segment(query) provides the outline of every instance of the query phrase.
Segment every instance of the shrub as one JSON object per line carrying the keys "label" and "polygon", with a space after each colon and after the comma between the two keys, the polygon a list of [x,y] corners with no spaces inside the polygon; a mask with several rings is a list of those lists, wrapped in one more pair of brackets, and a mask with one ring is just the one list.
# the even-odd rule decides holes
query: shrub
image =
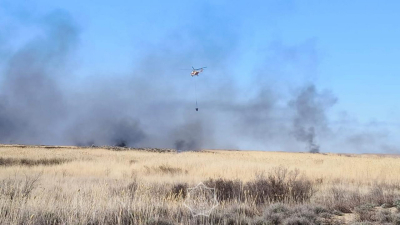
{"label": "shrub", "polygon": [[358,221],[362,222],[364,221],[368,221],[372,222],[377,221],[377,220],[374,209],[374,205],[372,204],[365,204],[355,208],[355,211],[358,217]]}
{"label": "shrub", "polygon": [[180,168],[170,167],[172,166],[166,165],[161,165],[157,167],[152,167],[144,166],[145,170],[146,168],[146,173],[148,173],[148,174],[152,172],[165,174],[169,174],[172,175],[184,173],[187,174],[188,172],[187,170],[183,170]]}
{"label": "shrub", "polygon": [[187,190],[188,186],[186,183],[180,183],[173,185],[173,187],[172,187],[170,195],[175,198],[181,198],[179,197],[186,198],[187,194]]}
{"label": "shrub", "polygon": [[294,207],[290,208],[284,204],[278,203],[277,204],[273,204],[266,208],[264,212],[263,216],[267,224],[275,225],[280,224],[333,224],[334,219],[333,218],[333,214],[329,212],[326,208],[318,205],[298,205]]}
{"label": "shrub", "polygon": [[139,186],[139,184],[136,179],[133,179],[128,185],[120,187],[110,187],[109,191],[111,195],[117,196],[121,194],[121,193],[125,193],[128,194],[129,197],[134,197]]}
{"label": "shrub", "polygon": [[274,223],[270,223],[269,221],[264,220],[264,218],[260,217],[258,217],[254,219],[253,222],[254,225],[274,225]]}
{"label": "shrub", "polygon": [[369,222],[356,222],[351,225],[373,225],[373,223]]}
{"label": "shrub", "polygon": [[276,203],[274,204],[273,204],[269,206],[269,210],[274,213],[287,213],[289,211],[288,207],[281,203]]}
{"label": "shrub", "polygon": [[362,204],[361,203],[361,194],[357,191],[347,191],[347,190],[340,187],[332,187],[329,191],[329,193],[331,197],[329,204],[330,205],[332,209],[337,210],[340,212],[347,213],[351,213],[355,206]]}
{"label": "shrub", "polygon": [[265,220],[268,223],[266,224],[275,225],[282,224],[282,222],[287,216],[288,213],[289,215],[289,208],[283,204],[279,203],[275,203],[277,204],[273,204],[266,208],[263,215]]}
{"label": "shrub", "polygon": [[162,165],[158,167],[158,170],[162,172],[162,173],[169,174],[177,174],[182,173],[183,170],[180,168],[176,168],[166,165]]}
{"label": "shrub", "polygon": [[392,215],[390,211],[386,209],[382,210],[377,214],[377,220],[381,223],[389,223],[393,222],[393,220]]}
{"label": "shrub", "polygon": [[303,217],[292,216],[288,218],[283,221],[283,224],[286,225],[311,225],[312,223],[310,221]]}
{"label": "shrub", "polygon": [[287,169],[280,167],[273,169],[273,171],[268,176],[267,183],[269,187],[268,186],[268,190],[267,195],[270,201],[275,202],[283,202],[288,196],[290,189],[290,185],[287,181],[286,183],[286,178],[288,174]]}
{"label": "shrub", "polygon": [[216,180],[210,179],[204,182],[205,185],[209,187],[215,188],[218,202],[219,201],[227,201],[232,200],[241,201],[243,196],[242,194],[243,192],[243,186],[242,182],[238,180],[234,180],[234,181],[230,180],[222,179],[221,178]]}
{"label": "shrub", "polygon": [[394,205],[399,212],[400,210],[400,200],[395,200],[394,203]]}
{"label": "shrub", "polygon": [[311,181],[307,180],[303,178],[304,179],[295,180],[291,181],[289,185],[290,187],[290,197],[292,201],[298,203],[302,203],[310,200],[310,199],[314,193],[313,187]]}
{"label": "shrub", "polygon": [[282,167],[278,167],[273,170],[266,178],[261,177],[253,181],[247,183],[244,188],[251,198],[252,197],[256,204],[262,204],[268,202],[286,202],[301,203],[306,202],[310,200],[314,193],[312,182],[308,180],[303,177],[299,179],[299,174],[298,170],[288,172],[288,170]]}
{"label": "shrub", "polygon": [[43,173],[38,173],[40,174],[32,175],[28,176],[26,175],[24,180],[18,180],[15,178],[13,179],[9,178],[1,181],[0,184],[0,195],[6,196],[8,199],[13,200],[17,198],[28,198],[32,192],[38,185],[39,180],[42,174]]}
{"label": "shrub", "polygon": [[59,224],[63,224],[63,220],[62,220],[61,216],[54,212],[42,212],[42,213],[35,217],[34,216],[35,222],[34,224],[44,224],[48,225]]}
{"label": "shrub", "polygon": [[286,216],[282,213],[268,213],[264,215],[265,220],[268,225],[277,225],[282,224],[282,222]]}
{"label": "shrub", "polygon": [[400,225],[400,214],[395,214],[397,215],[393,216],[393,224],[398,225]]}
{"label": "shrub", "polygon": [[317,205],[313,208],[313,212],[316,214],[330,213],[328,212],[330,211],[326,208],[322,206],[318,205]]}
{"label": "shrub", "polygon": [[329,214],[327,210],[320,206],[306,205],[300,205],[293,208],[291,213],[290,214],[290,215],[295,216],[299,218],[306,218],[308,222],[313,224],[317,224],[322,221],[324,221],[331,218],[332,216],[333,215]]}
{"label": "shrub", "polygon": [[385,208],[389,208],[393,207],[393,204],[387,203],[385,203],[380,207]]}
{"label": "shrub", "polygon": [[167,219],[159,218],[157,219],[152,219],[146,224],[149,225],[173,225],[175,224],[171,221]]}
{"label": "shrub", "polygon": [[31,159],[21,158],[23,159],[15,158],[6,158],[0,157],[0,166],[35,166],[44,165],[46,166],[57,165],[72,161],[71,159],[56,158],[46,159],[47,158],[39,159]]}
{"label": "shrub", "polygon": [[370,200],[368,201],[370,202],[377,203],[375,204],[381,205],[385,203],[385,197],[382,186],[375,184],[371,189],[369,192],[368,196]]}
{"label": "shrub", "polygon": [[395,205],[395,201],[393,201],[399,197],[398,193],[396,193],[399,187],[395,184],[378,183],[380,184],[374,184],[371,188],[367,196],[368,203],[369,202],[371,202],[380,205],[384,205],[387,207],[391,207]]}
{"label": "shrub", "polygon": [[314,193],[312,182],[302,177],[300,179],[298,170],[290,171],[281,167],[277,167],[266,177],[260,176],[255,179],[244,184],[238,180],[215,179],[217,180],[210,179],[204,182],[205,186],[216,188],[217,199],[220,201],[249,201],[257,204],[261,204],[275,202],[282,202],[303,203],[310,200]]}
{"label": "shrub", "polygon": [[257,204],[263,204],[269,201],[270,189],[271,189],[269,183],[266,179],[256,179],[258,180],[247,182],[244,188],[244,191],[250,200],[250,201],[254,201]]}

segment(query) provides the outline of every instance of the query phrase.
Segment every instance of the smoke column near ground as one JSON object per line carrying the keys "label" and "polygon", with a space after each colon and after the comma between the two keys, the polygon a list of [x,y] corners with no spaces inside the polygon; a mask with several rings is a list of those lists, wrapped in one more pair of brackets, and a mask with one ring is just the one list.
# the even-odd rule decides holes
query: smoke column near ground
{"label": "smoke column near ground", "polygon": [[[313,83],[301,84],[287,97],[267,80],[255,82],[250,91],[241,87],[231,75],[240,57],[236,57],[239,44],[238,36],[232,27],[226,25],[224,20],[218,20],[219,26],[211,26],[215,21],[212,14],[204,25],[210,25],[207,32],[192,32],[202,30],[198,27],[177,30],[175,35],[157,44],[143,47],[131,73],[117,76],[90,76],[75,81],[73,59],[75,50],[79,49],[80,30],[78,25],[66,11],[57,11],[46,16],[45,22],[40,25],[42,33],[11,53],[2,63],[4,68],[1,72],[0,109],[0,143],[67,145],[110,145],[136,147],[151,147],[174,148],[180,150],[195,150],[207,148],[218,149],[246,149],[304,151],[304,147],[313,152],[325,151],[322,141],[326,144],[339,138],[331,127],[328,117],[329,110],[336,104],[337,98],[329,91],[321,90]],[[298,47],[287,48],[278,42],[271,44],[274,53],[265,58],[278,60],[267,70],[262,70],[261,75],[278,76],[280,70],[289,64],[302,69],[303,73],[313,73],[319,61],[312,42]],[[185,65],[189,67],[199,64],[209,67],[198,77],[199,112],[195,111],[194,83],[189,71],[183,72],[178,69]],[[343,143],[348,146],[361,138],[356,139],[348,136]],[[396,147],[388,144],[384,147],[394,152]]]}
{"label": "smoke column near ground", "polygon": [[299,94],[294,99],[289,102],[289,105],[295,114],[293,120],[293,133],[295,137],[298,141],[305,142],[309,151],[315,153],[319,153],[319,146],[316,142],[316,131],[320,131],[319,133],[323,132],[329,129],[328,126],[328,120],[326,115],[326,111],[335,104],[337,100],[329,93],[318,93],[315,87],[311,85],[301,90]]}

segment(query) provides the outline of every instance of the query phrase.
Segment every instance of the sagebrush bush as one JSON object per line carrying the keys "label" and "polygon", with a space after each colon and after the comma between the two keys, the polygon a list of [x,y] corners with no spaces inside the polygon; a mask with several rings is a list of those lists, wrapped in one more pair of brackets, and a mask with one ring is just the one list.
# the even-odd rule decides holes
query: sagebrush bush
{"label": "sagebrush bush", "polygon": [[261,177],[253,181],[247,183],[244,188],[247,193],[254,198],[254,200],[257,204],[261,204],[269,202],[288,202],[299,203],[308,202],[313,195],[314,194],[314,190],[312,182],[303,177],[299,178],[299,174],[298,170],[290,171],[281,167],[277,167],[265,178]]}
{"label": "sagebrush bush", "polygon": [[393,224],[398,225],[400,225],[400,213],[398,213],[394,215],[393,218]]}
{"label": "sagebrush bush", "polygon": [[355,208],[355,211],[357,215],[357,220],[361,222],[367,221],[368,222],[373,222],[377,221],[376,213],[374,209],[375,207],[375,205],[371,204],[364,204]]}
{"label": "sagebrush bush", "polygon": [[257,204],[261,204],[277,202],[298,203],[308,202],[315,192],[311,181],[303,177],[299,177],[299,171],[289,171],[286,169],[280,167],[273,170],[273,172],[269,173],[267,177],[261,176],[257,177],[255,180],[244,183],[238,180],[216,179],[210,179],[203,182],[206,186],[211,187],[216,189],[217,197],[218,201],[247,201],[254,202]]}
{"label": "sagebrush bush", "polygon": [[378,212],[376,216],[378,221],[380,221],[378,222],[382,224],[385,223],[389,223],[393,222],[392,212],[391,214],[390,210],[384,209]]}
{"label": "sagebrush bush", "polygon": [[287,218],[283,221],[283,224],[286,225],[312,225],[314,224],[310,222],[307,218],[295,216],[291,216]]}
{"label": "sagebrush bush", "polygon": [[267,207],[264,212],[263,217],[267,224],[272,224],[276,225],[281,224],[333,224],[333,214],[329,210],[322,206],[316,205],[299,205],[292,207],[279,203],[277,204],[273,204]]}
{"label": "sagebrush bush", "polygon": [[328,203],[331,209],[337,210],[344,213],[350,213],[354,211],[357,207],[368,204],[372,204],[376,206],[381,206],[384,208],[390,208],[396,206],[395,199],[397,199],[400,194],[396,193],[393,185],[376,184],[371,186],[368,192],[364,193],[360,193],[359,189],[351,190],[346,189],[341,186],[334,186],[330,188],[329,193]]}
{"label": "sagebrush bush", "polygon": [[375,184],[376,185],[372,186],[368,194],[369,202],[374,203],[378,205],[381,205],[385,203],[386,201],[384,192],[382,186]]}
{"label": "sagebrush bush", "polygon": [[233,180],[221,179],[222,178],[214,180],[212,179],[207,180],[203,182],[206,186],[210,187],[215,188],[218,202],[219,201],[235,201],[233,200],[239,201],[243,200],[243,184],[241,181],[237,180]]}
{"label": "sagebrush bush", "polygon": [[395,206],[398,211],[400,211],[400,199],[396,200],[395,199],[393,205]]}
{"label": "sagebrush bush", "polygon": [[350,191],[343,188],[334,186],[334,187],[330,188],[329,193],[328,191],[330,198],[329,203],[328,203],[332,209],[337,210],[340,212],[345,213],[351,213],[355,207],[360,205],[362,202],[362,198],[361,194],[358,190],[354,191]]}

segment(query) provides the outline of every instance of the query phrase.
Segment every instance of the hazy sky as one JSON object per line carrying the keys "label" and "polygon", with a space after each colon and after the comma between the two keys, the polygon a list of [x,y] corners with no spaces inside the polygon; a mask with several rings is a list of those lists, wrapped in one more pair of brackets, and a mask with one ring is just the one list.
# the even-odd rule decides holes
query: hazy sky
{"label": "hazy sky", "polygon": [[[400,103],[397,99],[400,94],[400,26],[400,2],[395,0],[381,1],[356,0],[352,1],[297,1],[293,0],[255,1],[214,0],[190,1],[186,0],[154,1],[127,1],[117,0],[111,1],[99,0],[93,1],[71,0],[67,1],[53,0],[0,0],[0,58],[6,59],[11,53],[43,32],[38,24],[45,20],[47,14],[60,12],[68,14],[76,24],[80,33],[75,52],[72,58],[74,82],[79,83],[80,78],[106,76],[114,77],[129,73],[135,70],[142,56],[148,49],[159,50],[164,54],[170,48],[190,48],[194,55],[211,56],[209,60],[191,60],[195,67],[208,66],[208,70],[202,75],[220,77],[212,82],[220,82],[223,76],[230,76],[243,90],[251,90],[252,84],[261,81],[278,89],[283,89],[282,94],[289,93],[299,85],[313,83],[320,89],[329,90],[337,97],[338,101],[329,113],[330,123],[362,126],[373,125],[398,132],[400,123]],[[173,68],[155,65],[156,70],[160,70],[172,77],[188,76],[190,71],[181,71],[192,66],[184,63],[180,65],[175,63]],[[207,50],[214,48],[219,50],[214,52]],[[186,40],[181,46],[180,39]],[[219,57],[225,58],[219,62]]]}

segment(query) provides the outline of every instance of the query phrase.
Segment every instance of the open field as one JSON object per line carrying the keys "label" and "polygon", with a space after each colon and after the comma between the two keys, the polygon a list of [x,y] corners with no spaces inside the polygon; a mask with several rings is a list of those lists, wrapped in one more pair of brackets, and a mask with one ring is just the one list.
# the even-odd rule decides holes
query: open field
{"label": "open field", "polygon": [[[0,146],[0,224],[337,224],[363,222],[368,221],[375,224],[400,224],[400,160],[397,156],[381,155],[321,154],[272,152],[207,150],[199,152],[187,152],[177,153],[171,150],[164,152],[115,148],[40,147],[30,146],[4,146]],[[200,182],[215,189],[219,203],[209,217],[200,216],[192,217],[190,210],[182,204],[188,197],[187,188],[196,186]]]}

